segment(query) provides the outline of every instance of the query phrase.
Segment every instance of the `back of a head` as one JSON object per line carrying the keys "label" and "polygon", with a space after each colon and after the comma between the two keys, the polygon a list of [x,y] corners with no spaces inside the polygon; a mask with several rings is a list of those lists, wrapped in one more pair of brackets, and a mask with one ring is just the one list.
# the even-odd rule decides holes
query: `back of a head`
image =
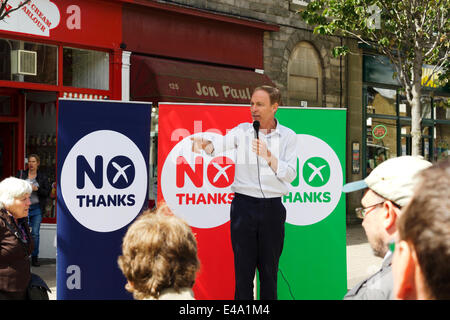
{"label": "back of a head", "polygon": [[161,209],[154,213],[147,213],[138,218],[129,228],[124,238],[122,247],[123,255],[118,259],[119,266],[128,280],[134,284],[131,289],[128,285],[127,290],[131,291],[136,299],[142,299],[147,297],[158,298],[162,290],[172,288],[176,290],[187,287],[191,288],[194,284],[199,265],[196,240],[188,224],[177,216],[165,214]]}
{"label": "back of a head", "polygon": [[8,177],[0,182],[0,208],[11,205],[15,198],[21,197],[26,194],[31,194],[32,190],[30,183],[24,180],[13,177]]}
{"label": "back of a head", "polygon": [[450,159],[446,159],[419,173],[419,181],[416,187],[415,192],[410,202],[404,211],[398,223],[399,236],[401,240],[405,240],[412,243],[416,252],[420,266],[424,275],[430,298],[435,299],[450,299],[450,196]]}

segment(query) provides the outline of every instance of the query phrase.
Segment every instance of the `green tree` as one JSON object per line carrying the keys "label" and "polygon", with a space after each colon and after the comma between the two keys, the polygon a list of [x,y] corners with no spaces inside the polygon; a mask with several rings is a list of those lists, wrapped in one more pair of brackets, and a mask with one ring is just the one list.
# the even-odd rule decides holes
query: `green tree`
{"label": "green tree", "polygon": [[[403,87],[408,101],[411,107],[411,115],[412,155],[420,154],[422,110],[420,100],[422,85],[426,85],[430,81],[439,78],[441,85],[448,83],[449,76],[450,28],[450,0],[392,0],[388,1],[370,0],[317,0],[311,2],[301,16],[307,24],[314,26],[314,34],[336,35],[355,38],[377,50],[381,54],[387,56],[395,69],[395,74]],[[434,65],[433,72],[423,84],[422,82],[422,64]],[[345,55],[350,51],[346,45],[333,48],[333,56]]]}
{"label": "green tree", "polygon": [[18,1],[4,0],[0,0],[0,21],[11,14],[12,13],[28,3],[30,0],[21,1],[17,4]]}

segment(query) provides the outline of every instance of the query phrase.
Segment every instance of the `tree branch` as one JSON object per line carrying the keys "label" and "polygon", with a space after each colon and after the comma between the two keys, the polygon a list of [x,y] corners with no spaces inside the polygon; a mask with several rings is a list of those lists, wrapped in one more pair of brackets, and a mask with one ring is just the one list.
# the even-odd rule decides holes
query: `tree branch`
{"label": "tree branch", "polygon": [[439,72],[450,57],[450,49],[447,49],[446,52],[442,58],[441,58],[435,63],[433,68],[431,72],[426,81],[421,85],[426,86],[427,86],[430,81],[432,80],[433,76]]}
{"label": "tree branch", "polygon": [[2,5],[0,8],[0,21],[13,12],[19,9],[31,1],[32,0],[26,0],[22,2],[16,7],[15,8],[11,7],[7,12],[6,10],[6,6],[9,0],[4,0],[2,1]]}

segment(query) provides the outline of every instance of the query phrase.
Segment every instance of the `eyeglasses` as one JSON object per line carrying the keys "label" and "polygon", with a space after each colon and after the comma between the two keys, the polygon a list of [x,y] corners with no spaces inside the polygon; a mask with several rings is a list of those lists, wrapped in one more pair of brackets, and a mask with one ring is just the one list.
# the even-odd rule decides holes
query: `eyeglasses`
{"label": "eyeglasses", "polygon": [[366,207],[360,207],[355,209],[356,216],[361,219],[364,219],[367,214],[371,211],[377,206],[384,203],[384,200],[383,202],[377,203],[373,205]]}

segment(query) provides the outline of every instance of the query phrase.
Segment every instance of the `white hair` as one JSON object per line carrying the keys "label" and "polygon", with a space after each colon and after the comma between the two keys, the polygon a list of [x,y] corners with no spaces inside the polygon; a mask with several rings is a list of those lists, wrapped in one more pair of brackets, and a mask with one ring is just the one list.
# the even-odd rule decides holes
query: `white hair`
{"label": "white hair", "polygon": [[20,197],[26,194],[32,194],[32,188],[30,183],[24,180],[13,177],[9,177],[0,182],[0,208],[4,208],[12,204],[15,199]]}

